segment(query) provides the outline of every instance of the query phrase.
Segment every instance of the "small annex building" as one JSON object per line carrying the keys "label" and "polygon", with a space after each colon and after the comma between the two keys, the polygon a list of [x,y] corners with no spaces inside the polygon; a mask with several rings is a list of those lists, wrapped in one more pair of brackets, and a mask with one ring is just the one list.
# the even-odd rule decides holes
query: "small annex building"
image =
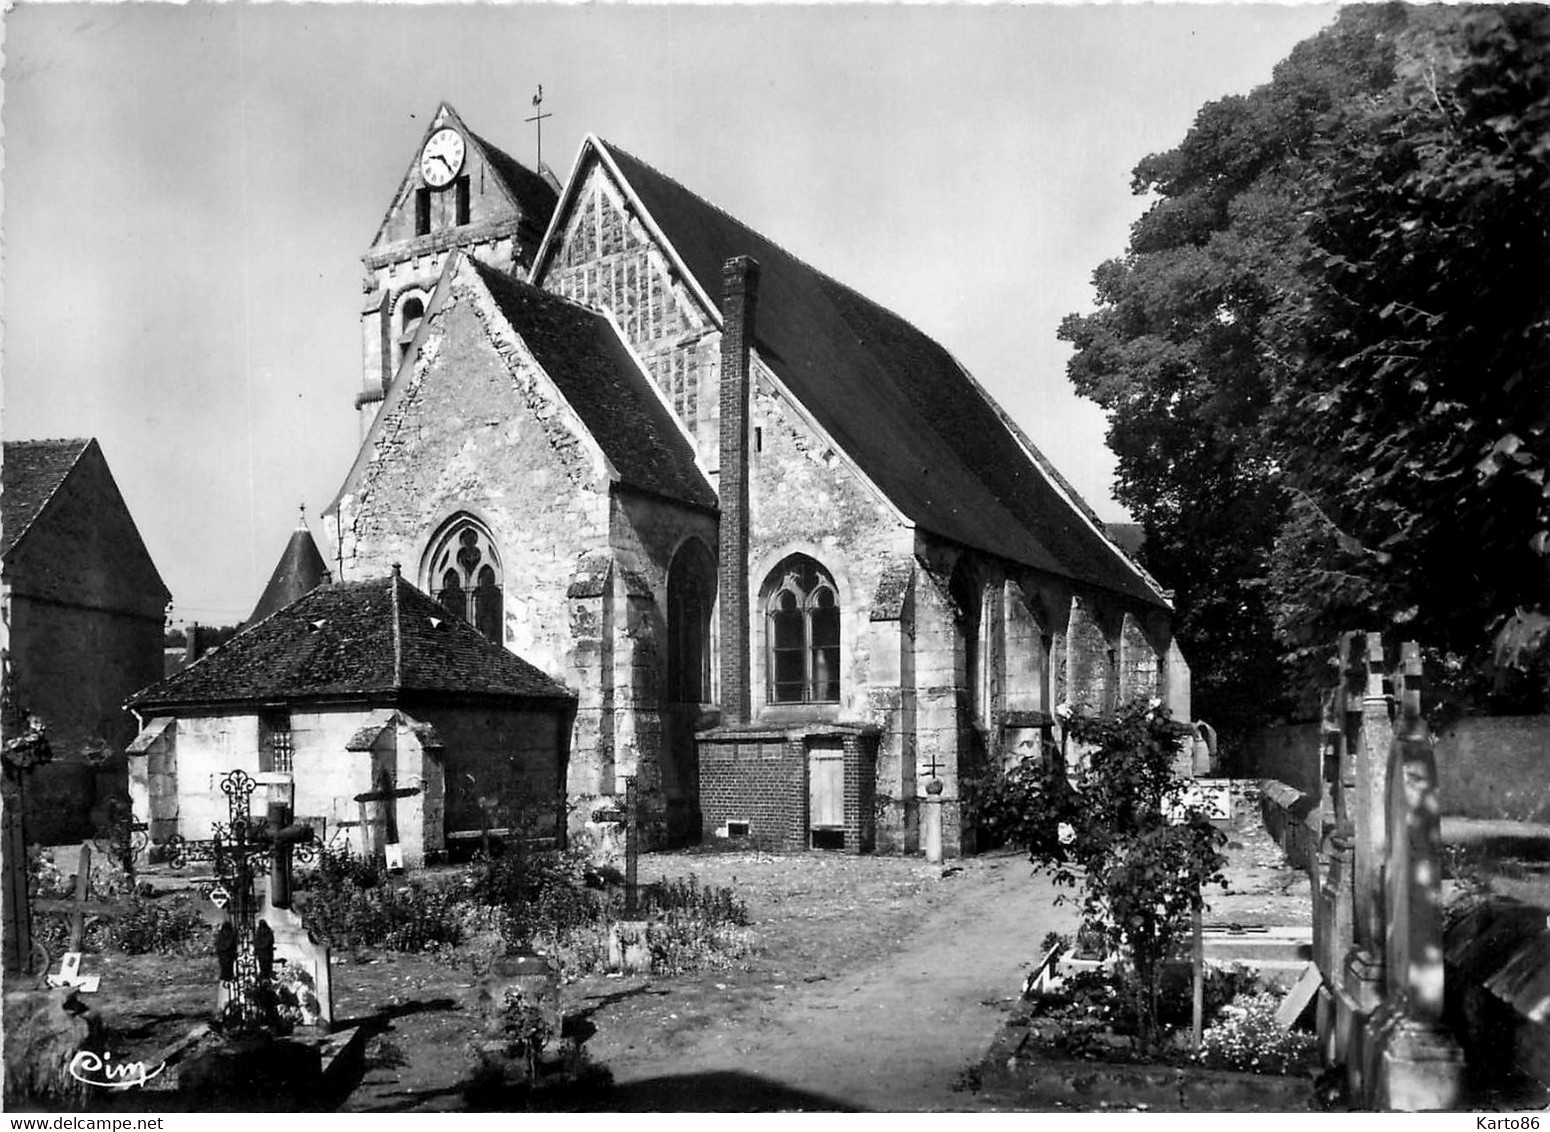
{"label": "small annex building", "polygon": [[134,718],[123,707],[125,698],[162,674],[165,616],[170,596],[95,438],[6,441],[3,448],[3,492],[0,497],[0,600],[9,683],[18,702],[45,724],[54,760],[30,772],[23,801],[27,835],[30,841],[52,844],[96,835],[104,829],[127,790],[125,749],[136,734]]}
{"label": "small annex building", "polygon": [[128,704],[143,725],[129,752],[134,812],[148,816],[153,844],[173,834],[201,840],[227,815],[219,780],[233,768],[291,788],[291,813],[333,843],[341,834],[358,854],[377,854],[385,844],[399,844],[406,867],[434,860],[460,839],[477,837],[488,829],[518,829],[529,836],[563,836],[566,773],[576,696],[509,650],[496,645],[394,572],[384,579],[323,585],[250,627],[180,671],[134,694]]}
{"label": "small annex building", "polygon": [[[568,783],[575,825],[636,782],[653,840],[740,836],[777,846],[918,851],[920,802],[933,779],[943,783],[945,852],[967,852],[979,845],[968,804],[976,777],[1059,740],[1061,702],[1104,709],[1137,697],[1166,699],[1177,718],[1189,718],[1189,669],[1173,637],[1170,597],[1111,539],[1100,519],[942,345],[613,143],[588,136],[559,194],[472,132],[446,103],[431,118],[365,259],[363,443],[328,514],[342,576],[373,576],[402,561],[419,585],[494,641],[526,658],[577,694]],[[513,235],[497,237],[479,208],[495,208]]]}

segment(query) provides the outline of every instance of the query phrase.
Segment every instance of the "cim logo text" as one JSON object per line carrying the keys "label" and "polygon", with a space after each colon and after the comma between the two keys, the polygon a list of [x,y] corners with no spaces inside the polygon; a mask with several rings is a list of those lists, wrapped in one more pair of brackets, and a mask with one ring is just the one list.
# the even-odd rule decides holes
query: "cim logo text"
{"label": "cim logo text", "polygon": [[79,1082],[99,1088],[120,1089],[142,1086],[165,1070],[165,1062],[148,1071],[144,1062],[132,1061],[114,1063],[112,1054],[81,1050],[73,1058],[68,1068],[70,1075]]}

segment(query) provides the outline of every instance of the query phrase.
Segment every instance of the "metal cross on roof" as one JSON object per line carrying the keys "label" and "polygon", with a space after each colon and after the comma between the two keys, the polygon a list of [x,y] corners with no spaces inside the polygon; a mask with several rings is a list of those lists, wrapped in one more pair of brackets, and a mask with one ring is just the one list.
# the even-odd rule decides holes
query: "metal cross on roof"
{"label": "metal cross on roof", "polygon": [[541,107],[543,99],[543,89],[540,83],[531,101],[535,111],[533,116],[526,118],[525,122],[534,123],[537,133],[537,156],[536,163],[540,172],[542,171],[542,121],[552,116],[552,114],[542,112]]}

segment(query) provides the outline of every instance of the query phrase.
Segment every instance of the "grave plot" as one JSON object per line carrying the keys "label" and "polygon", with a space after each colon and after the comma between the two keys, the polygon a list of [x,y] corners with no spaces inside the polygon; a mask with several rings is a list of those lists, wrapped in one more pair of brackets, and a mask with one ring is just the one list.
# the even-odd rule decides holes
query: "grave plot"
{"label": "grave plot", "polygon": [[[689,878],[651,885],[617,885],[590,867],[583,851],[538,850],[513,839],[486,861],[407,874],[313,843],[311,826],[291,824],[285,781],[256,780],[237,770],[221,779],[230,812],[207,839],[164,841],[142,880],[167,894],[152,899],[128,890],[106,894],[57,876],[35,907],[47,932],[85,952],[63,974],[98,980],[94,1008],[103,1023],[102,1056],[152,1069],[144,1085],[86,1096],[90,1109],[310,1109],[342,1104],[352,1086],[350,1057],[373,1041],[373,1064],[392,1059],[393,1033],[431,1020],[440,1084],[457,1105],[523,1106],[529,1093],[596,1077],[560,1008],[561,984],[607,973],[609,944],[620,921],[639,926],[637,970],[655,969],[664,978],[752,950],[746,913],[726,891],[711,891]],[[187,913],[181,935],[124,955],[110,926],[141,915],[141,905]],[[636,804],[621,811],[627,873],[638,856]],[[415,995],[397,973],[407,965],[417,970]],[[271,793],[262,817],[253,813],[264,787]],[[349,986],[341,1009],[338,991],[342,966]]]}

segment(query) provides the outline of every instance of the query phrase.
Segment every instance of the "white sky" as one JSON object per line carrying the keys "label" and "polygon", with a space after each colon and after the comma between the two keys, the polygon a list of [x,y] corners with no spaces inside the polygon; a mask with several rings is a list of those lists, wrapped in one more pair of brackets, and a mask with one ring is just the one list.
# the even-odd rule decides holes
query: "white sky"
{"label": "white sky", "polygon": [[544,159],[564,177],[586,131],[619,144],[818,267],[903,315],[955,353],[1105,518],[1119,518],[1101,412],[1071,394],[1056,328],[1065,312],[1091,309],[1091,270],[1121,251],[1144,202],[1129,194],[1130,170],[1141,156],[1177,145],[1203,102],[1266,82],[1275,62],[1334,17],[1329,5],[686,7],[503,5],[20,4],[4,16],[3,427],[6,439],[96,435],[175,602],[175,619],[230,624],[249,614],[305,502],[313,520],[341,485],[359,440],[361,257],[440,99],[453,103],[470,127],[530,166],[535,161],[530,99],[538,82],[545,88]]}

